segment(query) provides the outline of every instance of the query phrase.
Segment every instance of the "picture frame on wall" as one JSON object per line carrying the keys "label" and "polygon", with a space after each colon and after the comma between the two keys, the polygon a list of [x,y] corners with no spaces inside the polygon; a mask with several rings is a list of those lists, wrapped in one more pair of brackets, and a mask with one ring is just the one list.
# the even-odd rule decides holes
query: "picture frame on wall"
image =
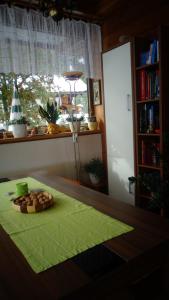
{"label": "picture frame on wall", "polygon": [[93,105],[100,105],[102,103],[101,94],[101,80],[95,79],[94,78],[92,83],[93,87]]}

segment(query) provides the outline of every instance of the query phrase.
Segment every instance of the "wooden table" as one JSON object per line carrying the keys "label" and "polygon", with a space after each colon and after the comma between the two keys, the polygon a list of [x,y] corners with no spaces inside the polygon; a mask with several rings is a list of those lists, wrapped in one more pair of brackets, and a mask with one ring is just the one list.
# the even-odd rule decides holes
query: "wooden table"
{"label": "wooden table", "polygon": [[[54,299],[119,299],[144,299],[139,297],[143,291],[146,282],[145,278],[153,278],[153,289],[151,289],[151,281],[148,282],[151,297],[156,286],[162,292],[164,280],[161,276],[165,274],[166,261],[169,248],[169,221],[153,214],[115,200],[108,196],[80,185],[75,184],[56,176],[48,176],[43,172],[38,172],[30,175],[36,179],[69,195],[83,202],[92,206],[101,211],[134,227],[133,231],[115,238],[102,244],[113,253],[115,257],[120,258],[120,264],[114,268],[106,270],[100,276],[90,275],[80,266],[76,263],[75,259],[70,259],[39,274],[34,273],[23,256],[10,239],[1,226],[0,229],[0,299],[4,300],[9,299],[45,299],[53,300]],[[137,293],[138,298],[132,298],[135,293]],[[139,284],[141,289],[138,294],[138,290]]]}

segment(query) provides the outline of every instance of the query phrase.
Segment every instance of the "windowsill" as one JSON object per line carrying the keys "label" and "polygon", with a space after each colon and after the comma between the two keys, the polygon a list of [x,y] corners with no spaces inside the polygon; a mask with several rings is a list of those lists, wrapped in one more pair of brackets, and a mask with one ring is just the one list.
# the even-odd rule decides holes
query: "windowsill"
{"label": "windowsill", "polygon": [[[29,142],[39,140],[43,140],[59,138],[70,137],[72,136],[72,133],[70,132],[63,132],[65,133],[52,134],[34,135],[33,136],[31,135],[26,137],[18,138],[10,138],[0,139],[0,144],[8,144],[22,142]],[[79,136],[95,134],[101,133],[101,130],[95,130],[93,131],[87,130],[85,131],[80,131],[78,134]]]}

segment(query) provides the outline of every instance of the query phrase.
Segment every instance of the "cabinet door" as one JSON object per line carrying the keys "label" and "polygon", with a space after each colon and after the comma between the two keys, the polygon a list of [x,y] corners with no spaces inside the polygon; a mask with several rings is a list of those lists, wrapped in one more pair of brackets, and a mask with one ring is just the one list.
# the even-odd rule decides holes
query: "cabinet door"
{"label": "cabinet door", "polygon": [[129,193],[128,177],[134,176],[134,164],[133,141],[133,124],[132,101],[131,72],[131,64],[130,43],[121,46],[103,54],[103,72],[104,84],[105,106],[106,129],[107,145],[108,174],[109,194],[118,200],[121,200],[130,203],[134,203],[134,192]]}

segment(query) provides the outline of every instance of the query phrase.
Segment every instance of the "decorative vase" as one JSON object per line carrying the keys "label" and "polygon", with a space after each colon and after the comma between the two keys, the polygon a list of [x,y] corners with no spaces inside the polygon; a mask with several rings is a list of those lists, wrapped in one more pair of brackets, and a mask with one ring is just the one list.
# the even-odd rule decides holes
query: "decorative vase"
{"label": "decorative vase", "polygon": [[80,130],[80,123],[82,122],[78,121],[72,121],[74,122],[69,122],[69,125],[71,132],[79,132]]}
{"label": "decorative vase", "polygon": [[14,138],[19,138],[27,136],[27,125],[25,124],[13,124],[15,125],[11,125],[12,130]]}

